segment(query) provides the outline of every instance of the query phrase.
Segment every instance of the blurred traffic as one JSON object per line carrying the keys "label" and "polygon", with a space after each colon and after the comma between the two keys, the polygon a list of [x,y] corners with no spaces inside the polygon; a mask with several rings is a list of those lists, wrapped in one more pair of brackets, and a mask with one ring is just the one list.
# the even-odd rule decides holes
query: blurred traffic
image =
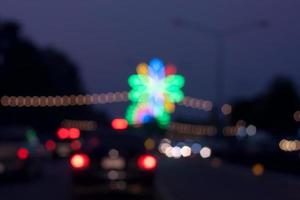
{"label": "blurred traffic", "polygon": [[158,200],[220,199],[229,200],[236,199],[251,200],[255,199],[290,200],[300,199],[300,170],[300,133],[299,56],[300,46],[298,41],[300,30],[298,23],[300,2],[264,1],[266,2],[242,0],[238,2],[230,1],[213,2],[192,0],[188,2],[178,1],[113,1],[46,1],[42,3],[14,0],[3,0],[0,9],[0,200],[28,199],[33,200],[147,199]]}

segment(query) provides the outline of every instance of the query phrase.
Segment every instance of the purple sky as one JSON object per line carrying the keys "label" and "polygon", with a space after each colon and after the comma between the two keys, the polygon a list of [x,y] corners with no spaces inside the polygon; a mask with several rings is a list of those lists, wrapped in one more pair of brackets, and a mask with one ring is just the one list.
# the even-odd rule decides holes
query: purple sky
{"label": "purple sky", "polygon": [[91,92],[103,92],[127,90],[127,76],[135,71],[135,67],[139,62],[146,61],[155,56],[176,64],[179,72],[187,77],[185,93],[190,96],[200,97],[206,99],[214,99],[214,77],[215,41],[209,37],[197,32],[173,27],[170,21],[173,17],[181,17],[197,21],[201,24],[220,30],[233,26],[259,19],[268,19],[272,26],[265,30],[254,30],[250,32],[232,36],[227,39],[225,72],[225,99],[229,100],[238,97],[249,97],[262,92],[274,75],[285,74],[292,78],[299,87],[300,51],[300,15],[299,11],[300,1],[290,0],[221,0],[217,1],[207,0],[153,0],[149,1],[133,0],[53,0],[49,1],[27,0],[1,0],[0,11],[0,18],[16,19],[22,23],[26,34],[41,46],[51,45],[63,50],[78,64],[86,88]]}

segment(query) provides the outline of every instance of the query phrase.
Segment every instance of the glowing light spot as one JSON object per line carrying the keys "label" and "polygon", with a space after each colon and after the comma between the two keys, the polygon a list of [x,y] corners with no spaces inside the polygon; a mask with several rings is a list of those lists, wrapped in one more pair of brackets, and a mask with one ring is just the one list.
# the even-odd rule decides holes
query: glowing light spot
{"label": "glowing light spot", "polygon": [[289,152],[298,151],[300,150],[300,141],[298,140],[289,140],[283,139],[279,142],[279,146],[281,150]]}
{"label": "glowing light spot", "polygon": [[176,146],[177,147],[174,147],[171,149],[171,153],[172,157],[173,157],[177,159],[181,157],[181,148]]}
{"label": "glowing light spot", "polygon": [[176,74],[177,71],[175,66],[174,66],[170,64],[168,64],[165,69],[165,74],[167,75],[171,75]]}
{"label": "glowing light spot", "polygon": [[262,164],[258,163],[254,165],[253,164],[252,171],[253,175],[255,176],[259,176],[263,175],[264,171],[264,166]]}
{"label": "glowing light spot", "polygon": [[165,154],[166,153],[166,149],[169,147],[171,147],[171,145],[167,143],[162,143],[160,144],[158,150],[159,148],[160,153]]}
{"label": "glowing light spot", "polygon": [[169,112],[170,113],[174,112],[175,108],[174,102],[175,104],[183,100],[184,95],[181,89],[184,85],[185,80],[182,76],[173,74],[177,71],[171,66],[165,67],[162,61],[156,58],[150,61],[148,65],[144,63],[140,64],[137,68],[138,74],[131,75],[128,79],[128,83],[132,89],[131,90],[128,95],[128,98],[133,102],[128,108],[126,114],[126,118],[129,124],[133,125],[145,123],[154,118],[158,121],[161,126],[165,126],[169,124],[170,120]]}
{"label": "glowing light spot", "polygon": [[187,146],[183,146],[181,149],[181,154],[183,157],[187,157],[191,156],[191,148]]}
{"label": "glowing light spot", "polygon": [[54,151],[56,147],[56,143],[52,140],[48,140],[45,144],[46,149],[49,151]]}
{"label": "glowing light spot", "polygon": [[231,114],[232,110],[232,106],[228,104],[224,104],[221,108],[221,110],[224,115],[227,115]]}
{"label": "glowing light spot", "polygon": [[76,128],[73,128],[69,129],[69,138],[72,139],[78,139],[80,136],[80,130]]}
{"label": "glowing light spot", "polygon": [[118,130],[123,130],[127,129],[128,125],[128,123],[125,119],[119,118],[115,119],[114,119],[111,124],[113,128],[113,129]]}
{"label": "glowing light spot", "polygon": [[203,158],[209,158],[211,155],[211,149],[208,147],[203,147],[200,151],[200,156]]}
{"label": "glowing light spot", "polygon": [[171,140],[167,138],[163,138],[161,141],[161,143],[166,143],[171,144]]}
{"label": "glowing light spot", "polygon": [[166,103],[165,101],[165,110],[169,113],[171,113],[175,111],[175,104],[167,101]]}
{"label": "glowing light spot", "polygon": [[143,75],[147,75],[148,73],[148,65],[146,63],[142,63],[138,65],[137,69],[137,73]]}
{"label": "glowing light spot", "polygon": [[256,126],[253,125],[249,125],[246,129],[246,133],[250,136],[254,136],[255,135],[257,131]]}
{"label": "glowing light spot", "polygon": [[211,111],[213,107],[213,103],[210,101],[207,101],[203,102],[203,109],[206,111]]}
{"label": "glowing light spot", "polygon": [[72,141],[70,145],[71,149],[75,151],[76,151],[80,150],[82,145],[80,141],[78,140],[74,140],[76,141]]}
{"label": "glowing light spot", "polygon": [[296,111],[293,116],[295,121],[299,122],[300,120],[300,111]]}
{"label": "glowing light spot", "polygon": [[59,130],[58,128],[57,135],[59,139],[67,139],[69,137],[69,133],[68,129],[64,128],[60,128]]}
{"label": "glowing light spot", "polygon": [[157,166],[157,161],[155,157],[151,155],[143,155],[138,158],[138,163],[137,163],[139,168],[143,170],[154,170]]}
{"label": "glowing light spot", "polygon": [[167,148],[166,146],[165,155],[170,158],[172,157],[172,151],[173,147],[172,146],[168,146]]}
{"label": "glowing light spot", "polygon": [[18,148],[17,155],[20,160],[24,160],[28,158],[29,156],[29,151],[25,148],[20,148],[19,150]]}
{"label": "glowing light spot", "polygon": [[149,138],[145,140],[144,145],[147,151],[148,150],[153,150],[155,147],[155,141],[151,138]]}
{"label": "glowing light spot", "polygon": [[88,167],[90,163],[90,161],[89,157],[85,154],[76,154],[71,157],[70,162],[73,168],[78,169],[84,169]]}

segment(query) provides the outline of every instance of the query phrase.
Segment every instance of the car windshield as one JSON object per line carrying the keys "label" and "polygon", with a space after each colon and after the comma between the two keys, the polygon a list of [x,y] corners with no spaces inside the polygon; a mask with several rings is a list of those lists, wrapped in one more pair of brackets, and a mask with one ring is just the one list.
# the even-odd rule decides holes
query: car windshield
{"label": "car windshield", "polygon": [[111,133],[113,134],[105,134],[96,136],[92,136],[85,138],[87,139],[82,140],[82,146],[81,151],[89,153],[92,157],[103,156],[107,156],[108,153],[113,150],[117,150],[122,157],[131,158],[136,157],[134,156],[140,155],[146,152],[144,145],[144,139],[135,135],[131,135],[128,133],[124,133],[120,134],[116,133]]}
{"label": "car windshield", "polygon": [[134,134],[129,131],[113,131],[109,130],[104,133],[102,131],[91,133],[86,133],[83,137],[82,135],[82,139],[87,147],[91,146],[93,142],[96,143],[98,142],[100,147],[106,148],[107,149],[116,147],[120,149],[124,149],[125,150],[133,147],[142,150],[144,149],[144,142],[145,138],[143,136]]}

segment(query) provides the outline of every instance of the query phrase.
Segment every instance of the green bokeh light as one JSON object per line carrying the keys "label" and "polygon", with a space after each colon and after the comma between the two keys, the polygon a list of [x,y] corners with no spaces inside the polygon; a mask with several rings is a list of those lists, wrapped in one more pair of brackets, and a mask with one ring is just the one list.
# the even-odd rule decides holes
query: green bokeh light
{"label": "green bokeh light", "polygon": [[[156,69],[151,71],[148,65],[144,64],[142,65],[144,66],[138,65],[142,68],[138,68],[137,71],[142,73],[131,75],[128,79],[128,85],[132,88],[128,95],[129,100],[133,102],[128,108],[125,116],[129,124],[141,123],[143,119],[139,119],[137,118],[148,114],[153,116],[157,120],[159,124],[163,127],[167,126],[170,122],[171,118],[169,113],[174,111],[174,103],[178,103],[182,101],[184,97],[184,93],[182,92],[182,88],[185,84],[185,80],[183,76],[175,74],[165,74],[168,71],[177,71],[173,69],[169,70],[164,68]],[[161,61],[155,60],[155,64]],[[151,75],[147,72],[152,71]],[[153,73],[157,71],[157,74],[153,74]],[[163,70],[165,73],[162,73]]]}

